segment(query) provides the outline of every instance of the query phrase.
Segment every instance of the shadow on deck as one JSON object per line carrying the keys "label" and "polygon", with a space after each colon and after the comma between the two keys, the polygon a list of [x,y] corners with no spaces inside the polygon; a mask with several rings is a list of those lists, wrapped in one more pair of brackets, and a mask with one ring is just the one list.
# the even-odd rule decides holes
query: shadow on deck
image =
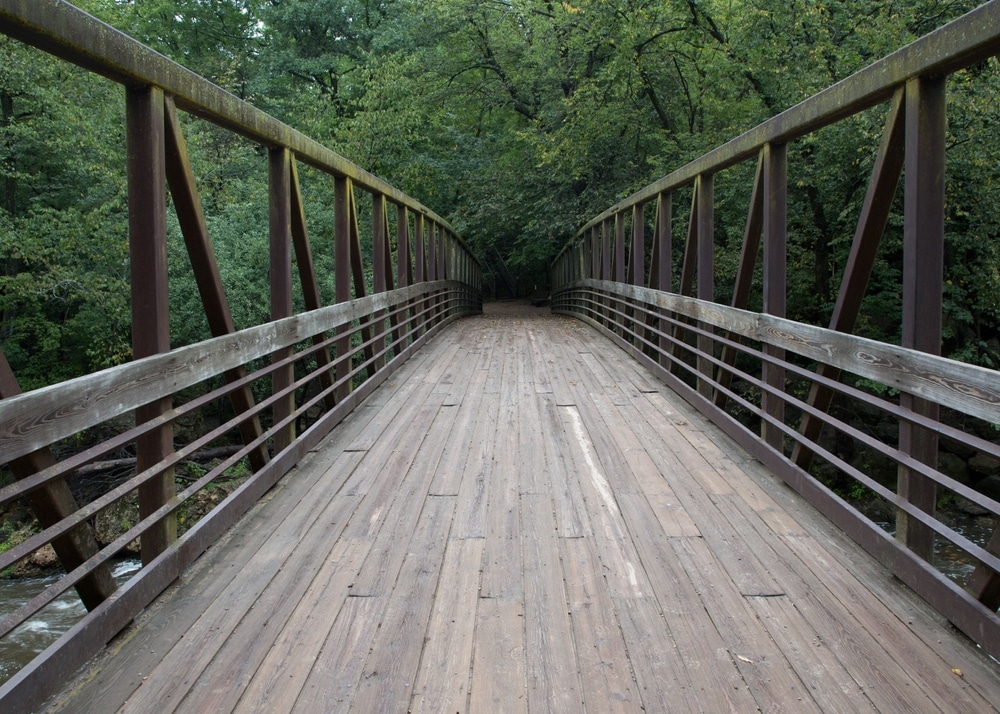
{"label": "shadow on deck", "polygon": [[482,316],[461,320],[436,337],[366,401],[126,632],[51,708],[79,711],[264,711],[268,712],[537,711],[991,711],[1000,698],[1000,670],[874,561],[616,347],[584,324],[525,305],[494,305]]}

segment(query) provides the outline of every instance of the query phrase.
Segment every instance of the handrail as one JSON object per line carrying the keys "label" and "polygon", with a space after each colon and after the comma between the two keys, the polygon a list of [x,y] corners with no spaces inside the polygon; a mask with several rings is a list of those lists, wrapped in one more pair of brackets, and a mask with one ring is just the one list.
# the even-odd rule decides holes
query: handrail
{"label": "handrail", "polygon": [[[1000,2],[993,0],[652,183],[588,221],[564,247],[552,264],[553,310],[588,322],[625,348],[813,504],[991,655],[1000,658],[1000,525],[986,544],[975,543],[937,517],[937,498],[944,493],[965,499],[1000,521],[1000,503],[959,480],[939,459],[939,439],[1000,460],[1000,446],[957,425],[949,412],[987,429],[1000,424],[1000,374],[941,357],[945,222],[946,88],[949,74],[1000,54]],[[788,143],[886,101],[889,105],[883,134],[829,326],[810,325],[786,319]],[[904,178],[902,347],[852,336],[901,174]],[[757,158],[731,307],[716,302],[714,176],[726,169]],[[674,280],[672,223],[676,190],[694,185],[679,283]],[[882,421],[898,427],[898,437],[864,431],[832,408],[836,398],[842,404],[862,403]],[[896,513],[895,524],[883,529],[830,487],[839,481],[840,494],[860,489]],[[935,541],[961,551],[974,572],[957,582],[941,573],[935,559]],[[763,253],[762,313],[747,312],[759,253]],[[650,247],[644,207],[655,202]],[[854,452],[876,456],[882,467],[851,459]],[[843,373],[866,380],[872,390],[840,378]]]}
{"label": "handrail", "polygon": [[[75,589],[90,612],[72,629],[0,687],[0,707],[5,712],[30,711],[129,622],[371,392],[440,329],[459,317],[480,311],[482,272],[479,260],[446,221],[419,202],[313,140],[62,0],[0,0],[0,31],[123,85],[126,97],[129,241],[132,282],[133,362],[22,394],[16,376],[0,350],[0,468],[13,474],[15,482],[0,488],[0,505],[24,498],[39,517],[38,532],[0,555],[1,572],[51,544],[67,574],[0,619],[0,638],[8,636],[58,597]],[[236,332],[185,143],[181,109],[268,148],[270,322]],[[166,198],[168,187],[213,339],[171,350],[166,272]],[[298,176],[300,161],[331,179],[335,304],[323,306]],[[132,454],[128,477],[78,504],[68,480]],[[99,545],[91,523],[110,509],[138,506],[138,520],[109,544]],[[235,474],[243,482],[202,517],[179,518],[200,493]],[[138,538],[145,566],[121,586],[113,581],[107,564]],[[371,194],[371,265],[364,264],[355,190]],[[292,301],[293,255],[306,309],[295,315]],[[188,469],[189,460],[217,449],[222,439],[227,453],[204,466]],[[103,435],[85,448],[66,448],[76,434],[98,430]]]}

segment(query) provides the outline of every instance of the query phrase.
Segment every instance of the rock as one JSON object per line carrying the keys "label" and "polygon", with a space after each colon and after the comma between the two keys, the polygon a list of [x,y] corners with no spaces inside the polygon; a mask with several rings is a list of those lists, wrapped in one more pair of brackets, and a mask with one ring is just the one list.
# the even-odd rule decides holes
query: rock
{"label": "rock", "polygon": [[965,460],[954,454],[945,452],[940,452],[938,459],[938,470],[942,473],[965,485],[970,485],[975,480],[970,477],[969,469]]}
{"label": "rock", "polygon": [[960,442],[942,438],[940,441],[940,447],[941,451],[956,455],[966,460],[976,455],[977,449]]}
{"label": "rock", "polygon": [[41,568],[51,568],[59,565],[58,557],[51,545],[46,545],[33,553],[28,559],[31,565]]}
{"label": "rock", "polygon": [[979,453],[968,460],[968,467],[970,471],[982,477],[995,477],[1000,476],[1000,458],[984,453]]}
{"label": "rock", "polygon": [[990,511],[961,496],[954,495],[954,509],[970,516],[979,517],[991,515]]}
{"label": "rock", "polygon": [[975,489],[981,493],[996,501],[1000,501],[1000,475],[994,475],[983,479],[975,484]]}

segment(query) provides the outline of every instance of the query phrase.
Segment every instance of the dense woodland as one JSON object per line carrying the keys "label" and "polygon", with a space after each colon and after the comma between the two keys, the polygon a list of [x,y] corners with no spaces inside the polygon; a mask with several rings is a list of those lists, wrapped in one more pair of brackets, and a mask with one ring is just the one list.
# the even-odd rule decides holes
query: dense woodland
{"label": "dense woodland", "polygon": [[[548,261],[586,219],[680,165],[976,6],[975,0],[573,0],[77,0],[84,9],[288,123],[419,199],[442,216],[494,267],[502,261],[521,284],[545,283]],[[25,390],[130,360],[123,92],[121,87],[0,37],[0,343]],[[1000,63],[995,59],[955,76],[950,84],[945,353],[980,365],[1000,367],[1000,141]],[[797,143],[790,151],[789,314],[822,325],[829,318],[884,120],[885,108],[866,113]],[[237,327],[267,319],[267,152],[199,120],[187,117],[185,131]],[[890,221],[859,330],[891,342],[898,339],[901,261],[901,212]],[[717,178],[717,285],[722,299],[732,282],[750,189],[748,165]],[[178,346],[209,335],[179,231],[171,224],[172,333]],[[332,191],[328,179],[303,171],[309,229],[317,245],[332,235]],[[328,270],[325,299],[332,300],[332,270]]]}

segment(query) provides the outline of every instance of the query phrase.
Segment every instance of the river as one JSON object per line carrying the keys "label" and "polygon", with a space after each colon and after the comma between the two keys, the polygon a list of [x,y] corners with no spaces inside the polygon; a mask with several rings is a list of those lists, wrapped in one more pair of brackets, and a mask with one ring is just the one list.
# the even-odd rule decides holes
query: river
{"label": "river", "polygon": [[[0,683],[4,682],[69,629],[87,612],[75,591],[70,590],[0,641]],[[55,575],[43,577],[0,580],[0,613],[7,614],[19,607],[61,577],[60,573]],[[120,585],[141,567],[141,562],[136,559],[116,561],[112,567],[112,574]]]}

